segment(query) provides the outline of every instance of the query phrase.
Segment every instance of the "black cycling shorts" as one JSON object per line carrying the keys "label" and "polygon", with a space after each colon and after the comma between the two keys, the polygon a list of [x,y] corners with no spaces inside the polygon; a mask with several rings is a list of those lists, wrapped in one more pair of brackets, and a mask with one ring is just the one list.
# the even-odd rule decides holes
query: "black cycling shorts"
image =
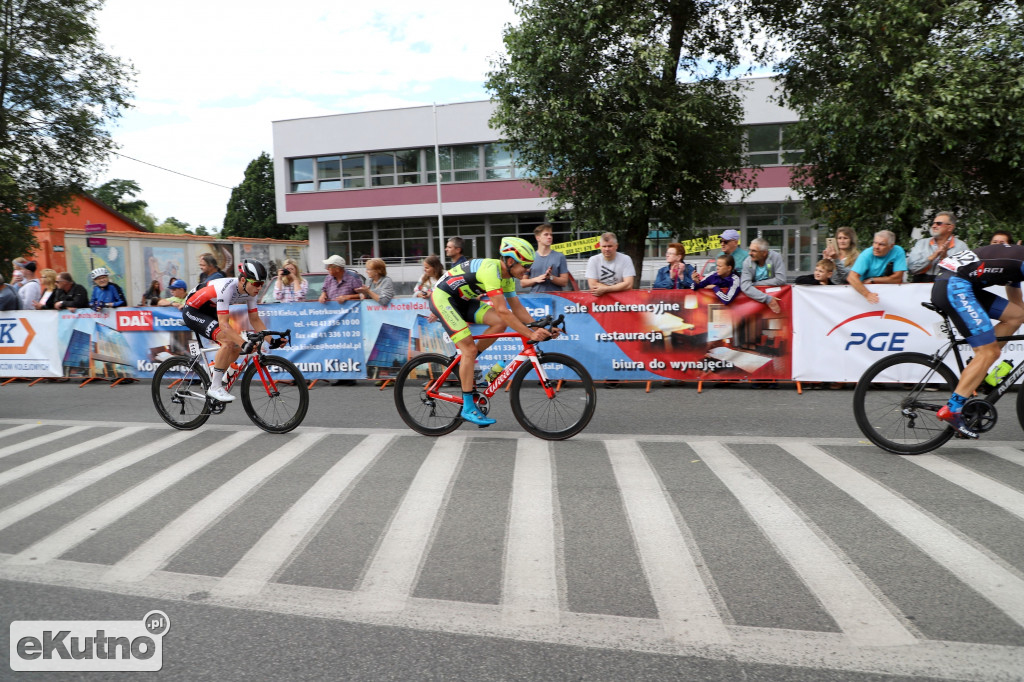
{"label": "black cycling shorts", "polygon": [[185,306],[181,309],[183,321],[187,327],[198,333],[201,336],[216,341],[216,338],[220,331],[220,325],[214,309],[210,308],[194,308],[189,306]]}

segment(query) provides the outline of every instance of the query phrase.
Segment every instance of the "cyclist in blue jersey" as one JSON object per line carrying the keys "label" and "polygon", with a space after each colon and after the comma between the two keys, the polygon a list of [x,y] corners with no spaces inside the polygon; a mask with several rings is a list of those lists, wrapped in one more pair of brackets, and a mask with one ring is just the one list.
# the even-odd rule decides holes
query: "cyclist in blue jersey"
{"label": "cyclist in blue jersey", "polygon": [[[1024,245],[994,244],[948,256],[940,262],[939,269],[931,294],[932,303],[946,312],[976,353],[964,369],[956,387],[947,404],[940,409],[937,416],[950,424],[962,435],[969,438],[977,438],[979,434],[966,425],[961,414],[964,403],[981,383],[989,369],[999,358],[1004,342],[998,343],[995,337],[1010,335],[1024,323],[1024,298],[1021,291],[1021,282],[1024,278]],[[1003,299],[985,288],[995,285],[1005,285],[1007,298]],[[999,321],[993,326],[993,319]]]}
{"label": "cyclist in blue jersey", "polygon": [[[463,396],[462,419],[481,426],[488,426],[496,422],[480,412],[473,401],[475,360],[478,354],[490,346],[496,339],[481,339],[474,344],[468,323],[478,323],[488,325],[485,334],[498,334],[509,328],[534,341],[541,341],[552,337],[546,329],[532,330],[526,326],[534,320],[516,296],[515,283],[527,273],[535,257],[534,248],[524,239],[506,236],[501,242],[499,259],[476,259],[454,266],[445,272],[432,291],[429,303],[431,310],[442,323],[450,337],[462,354],[459,373]],[[488,301],[484,302],[478,298],[486,294]]]}

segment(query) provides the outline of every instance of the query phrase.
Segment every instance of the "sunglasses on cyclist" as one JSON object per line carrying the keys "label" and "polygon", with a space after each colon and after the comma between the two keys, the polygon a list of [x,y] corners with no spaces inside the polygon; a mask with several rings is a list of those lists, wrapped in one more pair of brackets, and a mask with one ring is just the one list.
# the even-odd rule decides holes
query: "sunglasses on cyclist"
{"label": "sunglasses on cyclist", "polygon": [[250,284],[262,287],[265,282],[264,280],[254,280],[247,278],[245,278],[247,283]]}

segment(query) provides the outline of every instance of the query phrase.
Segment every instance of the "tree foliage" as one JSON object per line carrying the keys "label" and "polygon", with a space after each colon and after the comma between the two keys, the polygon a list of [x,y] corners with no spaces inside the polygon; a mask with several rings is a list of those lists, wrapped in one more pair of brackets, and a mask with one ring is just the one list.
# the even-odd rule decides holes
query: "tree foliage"
{"label": "tree foliage", "polygon": [[247,165],[242,183],[233,189],[228,203],[221,236],[287,239],[293,237],[294,227],[277,223],[272,158],[264,152]]}
{"label": "tree foliage", "polygon": [[967,217],[967,222],[994,226],[1019,221],[1024,198],[1024,20],[1019,3],[1011,0],[892,0],[882,3],[859,0],[825,0],[803,5],[789,39],[793,54],[782,63],[783,103],[798,111],[801,121],[792,131],[791,146],[806,150],[794,184],[804,192],[811,211],[833,225],[852,224],[866,232],[888,227],[904,238],[937,210],[952,209]]}
{"label": "tree foliage", "polygon": [[778,5],[742,0],[725,3],[704,3],[693,0],[608,0],[598,3],[582,0],[513,0],[521,22],[505,30],[506,57],[499,57],[486,85],[498,103],[491,122],[518,154],[516,166],[525,169],[552,200],[552,212],[571,210],[577,231],[617,232],[621,248],[639,266],[650,224],[658,222],[683,235],[694,225],[708,219],[727,198],[723,185],[750,187],[750,178],[744,174],[741,141],[742,104],[735,82],[722,79],[741,62],[739,43]]}
{"label": "tree foliage", "polygon": [[35,246],[30,227],[36,215],[67,204],[114,146],[105,125],[128,105],[131,71],[128,65],[106,53],[96,39],[95,15],[102,4],[101,0],[0,0],[0,230],[6,237],[0,241],[0,258],[19,256]]}

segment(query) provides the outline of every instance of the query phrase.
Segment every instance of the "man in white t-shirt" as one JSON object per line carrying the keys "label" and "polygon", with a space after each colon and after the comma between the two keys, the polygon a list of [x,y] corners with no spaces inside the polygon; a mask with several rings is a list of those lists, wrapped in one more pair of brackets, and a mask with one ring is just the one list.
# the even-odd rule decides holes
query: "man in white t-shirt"
{"label": "man in white t-shirt", "polygon": [[608,232],[601,235],[599,244],[602,254],[591,257],[588,261],[586,273],[590,291],[593,296],[600,296],[610,293],[629,290],[633,288],[636,275],[634,265],[629,257],[617,252],[618,244],[616,234]]}

